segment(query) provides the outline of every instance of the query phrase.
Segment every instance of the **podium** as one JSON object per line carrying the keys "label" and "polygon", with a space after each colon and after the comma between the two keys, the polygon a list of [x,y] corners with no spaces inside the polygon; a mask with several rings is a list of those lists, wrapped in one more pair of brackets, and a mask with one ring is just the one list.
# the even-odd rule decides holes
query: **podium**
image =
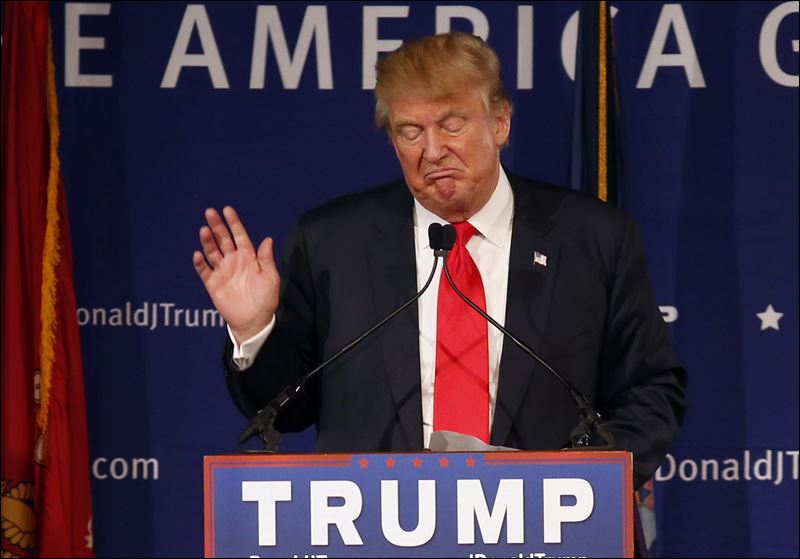
{"label": "podium", "polygon": [[204,457],[205,557],[527,557],[633,557],[633,517],[632,456],[629,452],[610,451],[492,452],[317,454],[245,454]]}

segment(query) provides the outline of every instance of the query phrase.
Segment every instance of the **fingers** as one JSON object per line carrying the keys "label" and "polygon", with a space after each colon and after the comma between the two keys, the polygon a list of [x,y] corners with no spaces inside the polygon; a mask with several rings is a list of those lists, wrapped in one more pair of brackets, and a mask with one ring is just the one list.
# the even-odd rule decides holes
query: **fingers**
{"label": "fingers", "polygon": [[217,211],[213,208],[208,208],[205,212],[205,216],[216,244],[223,256],[227,253],[235,250],[234,242],[227,227],[223,222]]}
{"label": "fingers", "polygon": [[252,243],[237,213],[234,208],[230,206],[223,207],[223,213],[231,232],[233,233],[233,238],[237,248],[239,249],[254,250]]}
{"label": "fingers", "polygon": [[[217,267],[221,265],[226,254],[230,254],[238,249],[243,250],[251,256],[254,250],[252,243],[236,211],[231,206],[227,206],[222,210],[227,223],[222,219],[217,211],[213,208],[206,209],[205,214],[208,225],[200,228],[199,235],[202,251],[196,251],[193,256],[193,263],[197,272],[204,281]],[[269,258],[273,259],[270,240]]]}
{"label": "fingers", "polygon": [[204,254],[213,267],[217,267],[221,261],[223,256],[219,250],[209,227],[203,226],[200,230],[199,234],[201,246]]}

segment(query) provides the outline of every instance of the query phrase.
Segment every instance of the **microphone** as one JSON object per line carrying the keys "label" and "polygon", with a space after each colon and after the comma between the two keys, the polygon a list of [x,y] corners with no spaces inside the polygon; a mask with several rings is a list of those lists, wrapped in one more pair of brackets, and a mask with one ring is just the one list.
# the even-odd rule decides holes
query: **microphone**
{"label": "microphone", "polygon": [[447,264],[447,255],[456,241],[456,231],[454,225],[449,224],[442,226],[443,269],[450,285],[461,299],[527,354],[535,360],[557,379],[565,387],[576,404],[581,416],[580,424],[570,433],[571,448],[585,448],[590,446],[591,433],[596,432],[607,445],[593,448],[611,448],[615,445],[613,436],[607,428],[601,416],[594,408],[589,399],[578,390],[529,347],[513,335],[460,291],[452,279]]}
{"label": "microphone", "polygon": [[[443,235],[444,231],[444,225],[435,222],[430,224],[428,231],[430,246],[434,251],[434,257],[442,256],[446,255],[446,251],[443,251],[444,241]],[[450,245],[452,248],[452,243]]]}
{"label": "microphone", "polygon": [[452,248],[456,241],[457,235],[455,227],[450,224],[442,225],[442,230],[441,234],[442,240],[442,244],[441,248],[443,252],[442,256],[444,256],[446,262],[446,256]]}
{"label": "microphone", "polygon": [[[274,428],[274,423],[282,409],[295,400],[305,384],[319,372],[361,343],[366,338],[413,303],[417,301],[428,288],[435,274],[439,258],[446,255],[447,251],[443,249],[443,226],[438,223],[432,223],[428,230],[430,245],[434,252],[434,262],[430,273],[425,284],[414,296],[384,318],[348,343],[328,359],[307,373],[299,380],[286,387],[266,406],[257,412],[239,438],[239,445],[243,444],[258,433],[264,444],[266,452],[275,452],[281,439],[280,433]],[[451,249],[455,239],[453,231],[453,240],[448,242]]]}

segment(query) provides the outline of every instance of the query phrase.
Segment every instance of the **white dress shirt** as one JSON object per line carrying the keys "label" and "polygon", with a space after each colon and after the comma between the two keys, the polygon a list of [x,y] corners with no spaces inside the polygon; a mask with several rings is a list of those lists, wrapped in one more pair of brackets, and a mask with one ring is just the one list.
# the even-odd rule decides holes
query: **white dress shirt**
{"label": "white dress shirt", "polygon": [[[468,241],[467,248],[481,275],[486,297],[487,313],[504,326],[506,305],[513,211],[513,196],[508,178],[501,167],[498,183],[487,203],[467,221],[480,232]],[[442,271],[439,265],[431,285],[418,301],[422,415],[424,446],[428,448],[433,426],[438,290]],[[416,253],[417,289],[421,289],[427,279],[433,264],[433,253],[430,248],[427,230],[432,222],[447,223],[414,200],[414,233]],[[489,426],[491,430],[496,400],[503,335],[489,324],[488,328],[489,380],[490,403],[489,408]],[[249,366],[274,327],[275,321],[274,317],[272,322],[263,330],[239,346],[228,330],[234,347],[233,361],[242,371]]]}

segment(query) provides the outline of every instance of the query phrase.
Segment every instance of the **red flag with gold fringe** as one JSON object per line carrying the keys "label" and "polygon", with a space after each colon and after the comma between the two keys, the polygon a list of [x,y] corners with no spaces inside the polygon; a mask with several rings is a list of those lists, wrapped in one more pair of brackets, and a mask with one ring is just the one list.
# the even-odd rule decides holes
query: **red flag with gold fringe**
{"label": "red flag with gold fringe", "polygon": [[11,2],[4,2],[2,53],[2,218],[2,392],[2,556],[83,557],[93,556],[86,414],[82,366],[72,271],[72,257],[66,202],[60,175],[58,152],[59,133],[48,2]]}

